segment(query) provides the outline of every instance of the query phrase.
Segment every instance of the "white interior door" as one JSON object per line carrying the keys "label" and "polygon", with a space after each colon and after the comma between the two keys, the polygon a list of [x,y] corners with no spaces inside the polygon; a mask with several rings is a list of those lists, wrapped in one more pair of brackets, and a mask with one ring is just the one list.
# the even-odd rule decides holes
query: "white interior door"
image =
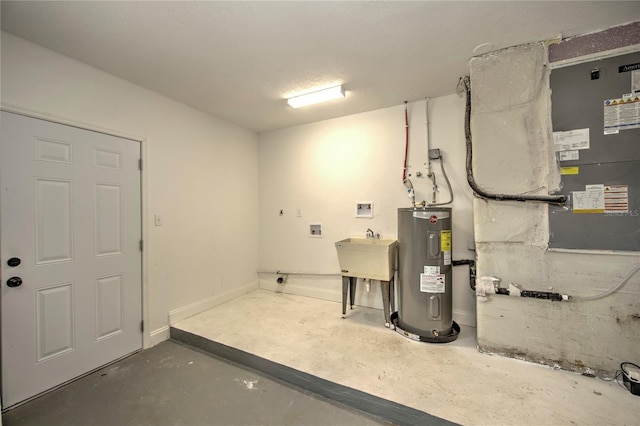
{"label": "white interior door", "polygon": [[141,196],[139,162],[140,154],[139,142],[9,113],[2,111],[0,149],[0,246],[2,289],[2,395],[5,408],[31,397],[141,348]]}

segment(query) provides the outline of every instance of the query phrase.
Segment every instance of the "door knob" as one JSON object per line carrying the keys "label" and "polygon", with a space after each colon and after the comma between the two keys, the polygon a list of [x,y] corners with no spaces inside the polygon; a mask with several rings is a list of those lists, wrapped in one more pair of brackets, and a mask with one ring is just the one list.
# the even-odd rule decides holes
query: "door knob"
{"label": "door knob", "polygon": [[7,285],[10,287],[19,287],[22,283],[22,279],[19,277],[12,277],[7,280]]}
{"label": "door knob", "polygon": [[10,258],[7,262],[8,266],[12,267],[16,267],[20,265],[21,264],[21,260],[20,258],[12,257],[14,258]]}

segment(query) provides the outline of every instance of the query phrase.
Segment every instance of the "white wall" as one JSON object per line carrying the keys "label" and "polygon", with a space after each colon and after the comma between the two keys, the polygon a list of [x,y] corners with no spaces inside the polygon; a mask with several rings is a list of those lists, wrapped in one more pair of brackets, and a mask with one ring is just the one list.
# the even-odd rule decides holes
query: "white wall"
{"label": "white wall", "polygon": [[[472,129],[474,153],[474,172],[479,185],[493,192],[546,194],[558,187],[560,175],[551,148],[551,131],[549,75],[544,44],[540,43],[503,50],[471,60],[472,114]],[[635,275],[617,292],[601,300],[561,302],[500,296],[491,296],[487,302],[478,302],[478,346],[481,350],[580,371],[591,370],[613,372],[624,361],[637,361],[639,352],[640,273]],[[640,260],[640,252],[623,253],[579,250],[549,251],[549,208],[541,203],[503,202],[475,199],[474,216],[478,258],[478,276],[491,275],[501,278],[503,287],[516,282],[528,290],[551,291],[574,296],[596,295],[616,285]]]}
{"label": "white wall", "polygon": [[[158,333],[156,341],[165,336],[169,313],[176,320],[257,287],[258,244],[258,157],[257,134],[231,124],[7,33],[3,32],[1,59],[2,105],[52,116],[93,127],[146,138],[145,188],[146,215],[144,219],[147,231],[145,244],[147,267],[149,329]],[[153,227],[153,214],[162,214],[164,221],[163,227]]]}
{"label": "white wall", "polygon": [[[404,105],[393,107],[271,132],[260,135],[260,270],[270,272],[278,271],[309,272],[335,275],[291,275],[285,285],[276,285],[276,276],[270,273],[260,273],[261,287],[337,301],[341,300],[341,286],[340,271],[334,243],[341,239],[355,236],[364,237],[367,227],[387,238],[397,238],[397,208],[410,206],[411,201],[402,182],[402,167],[405,140]],[[472,196],[465,180],[464,99],[456,95],[429,100],[431,148],[440,148],[445,160],[445,166],[454,189],[453,218],[453,259],[474,258],[474,254],[467,249],[469,240],[473,240],[471,203]],[[408,104],[410,129],[409,168],[416,191],[416,200],[431,199],[431,182],[426,178],[425,101]],[[462,324],[475,325],[474,297],[469,285],[467,267],[456,267],[454,271],[454,319]],[[359,281],[356,304],[382,308],[379,285],[376,281],[368,295],[365,288]],[[355,218],[356,201],[372,201],[374,205],[374,219]],[[433,162],[441,190],[438,201],[447,201],[448,192],[437,162]],[[323,238],[308,237],[310,223],[322,223]],[[422,171],[423,177],[414,177],[417,171]],[[299,208],[302,217],[296,216]]]}

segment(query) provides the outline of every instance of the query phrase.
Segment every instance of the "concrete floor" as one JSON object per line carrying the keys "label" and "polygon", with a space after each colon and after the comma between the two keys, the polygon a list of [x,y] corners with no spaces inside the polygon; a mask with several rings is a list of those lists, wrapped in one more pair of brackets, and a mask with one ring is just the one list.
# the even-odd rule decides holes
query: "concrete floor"
{"label": "concrete floor", "polygon": [[448,344],[431,344],[412,341],[384,327],[382,310],[357,307],[342,320],[341,304],[264,290],[259,290],[175,324],[175,328],[317,377],[450,421],[463,424],[510,425],[640,425],[640,398],[631,394],[618,384],[522,361],[483,354],[476,350],[475,329],[463,326],[458,340]]}
{"label": "concrete floor", "polygon": [[168,341],[118,362],[13,409],[3,415],[2,422],[3,426],[55,426],[78,426],[101,425],[107,426],[172,425],[198,426],[213,425],[373,425],[388,424],[382,421],[282,384],[254,372],[236,366],[175,342]]}

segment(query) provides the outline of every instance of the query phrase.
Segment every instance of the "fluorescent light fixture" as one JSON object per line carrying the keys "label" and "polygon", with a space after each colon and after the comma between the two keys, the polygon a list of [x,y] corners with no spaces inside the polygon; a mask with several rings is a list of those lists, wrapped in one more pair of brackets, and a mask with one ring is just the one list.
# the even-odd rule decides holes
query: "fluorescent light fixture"
{"label": "fluorescent light fixture", "polygon": [[297,96],[287,99],[287,103],[293,108],[297,108],[334,99],[345,97],[345,92],[341,85],[317,91],[310,93]]}

